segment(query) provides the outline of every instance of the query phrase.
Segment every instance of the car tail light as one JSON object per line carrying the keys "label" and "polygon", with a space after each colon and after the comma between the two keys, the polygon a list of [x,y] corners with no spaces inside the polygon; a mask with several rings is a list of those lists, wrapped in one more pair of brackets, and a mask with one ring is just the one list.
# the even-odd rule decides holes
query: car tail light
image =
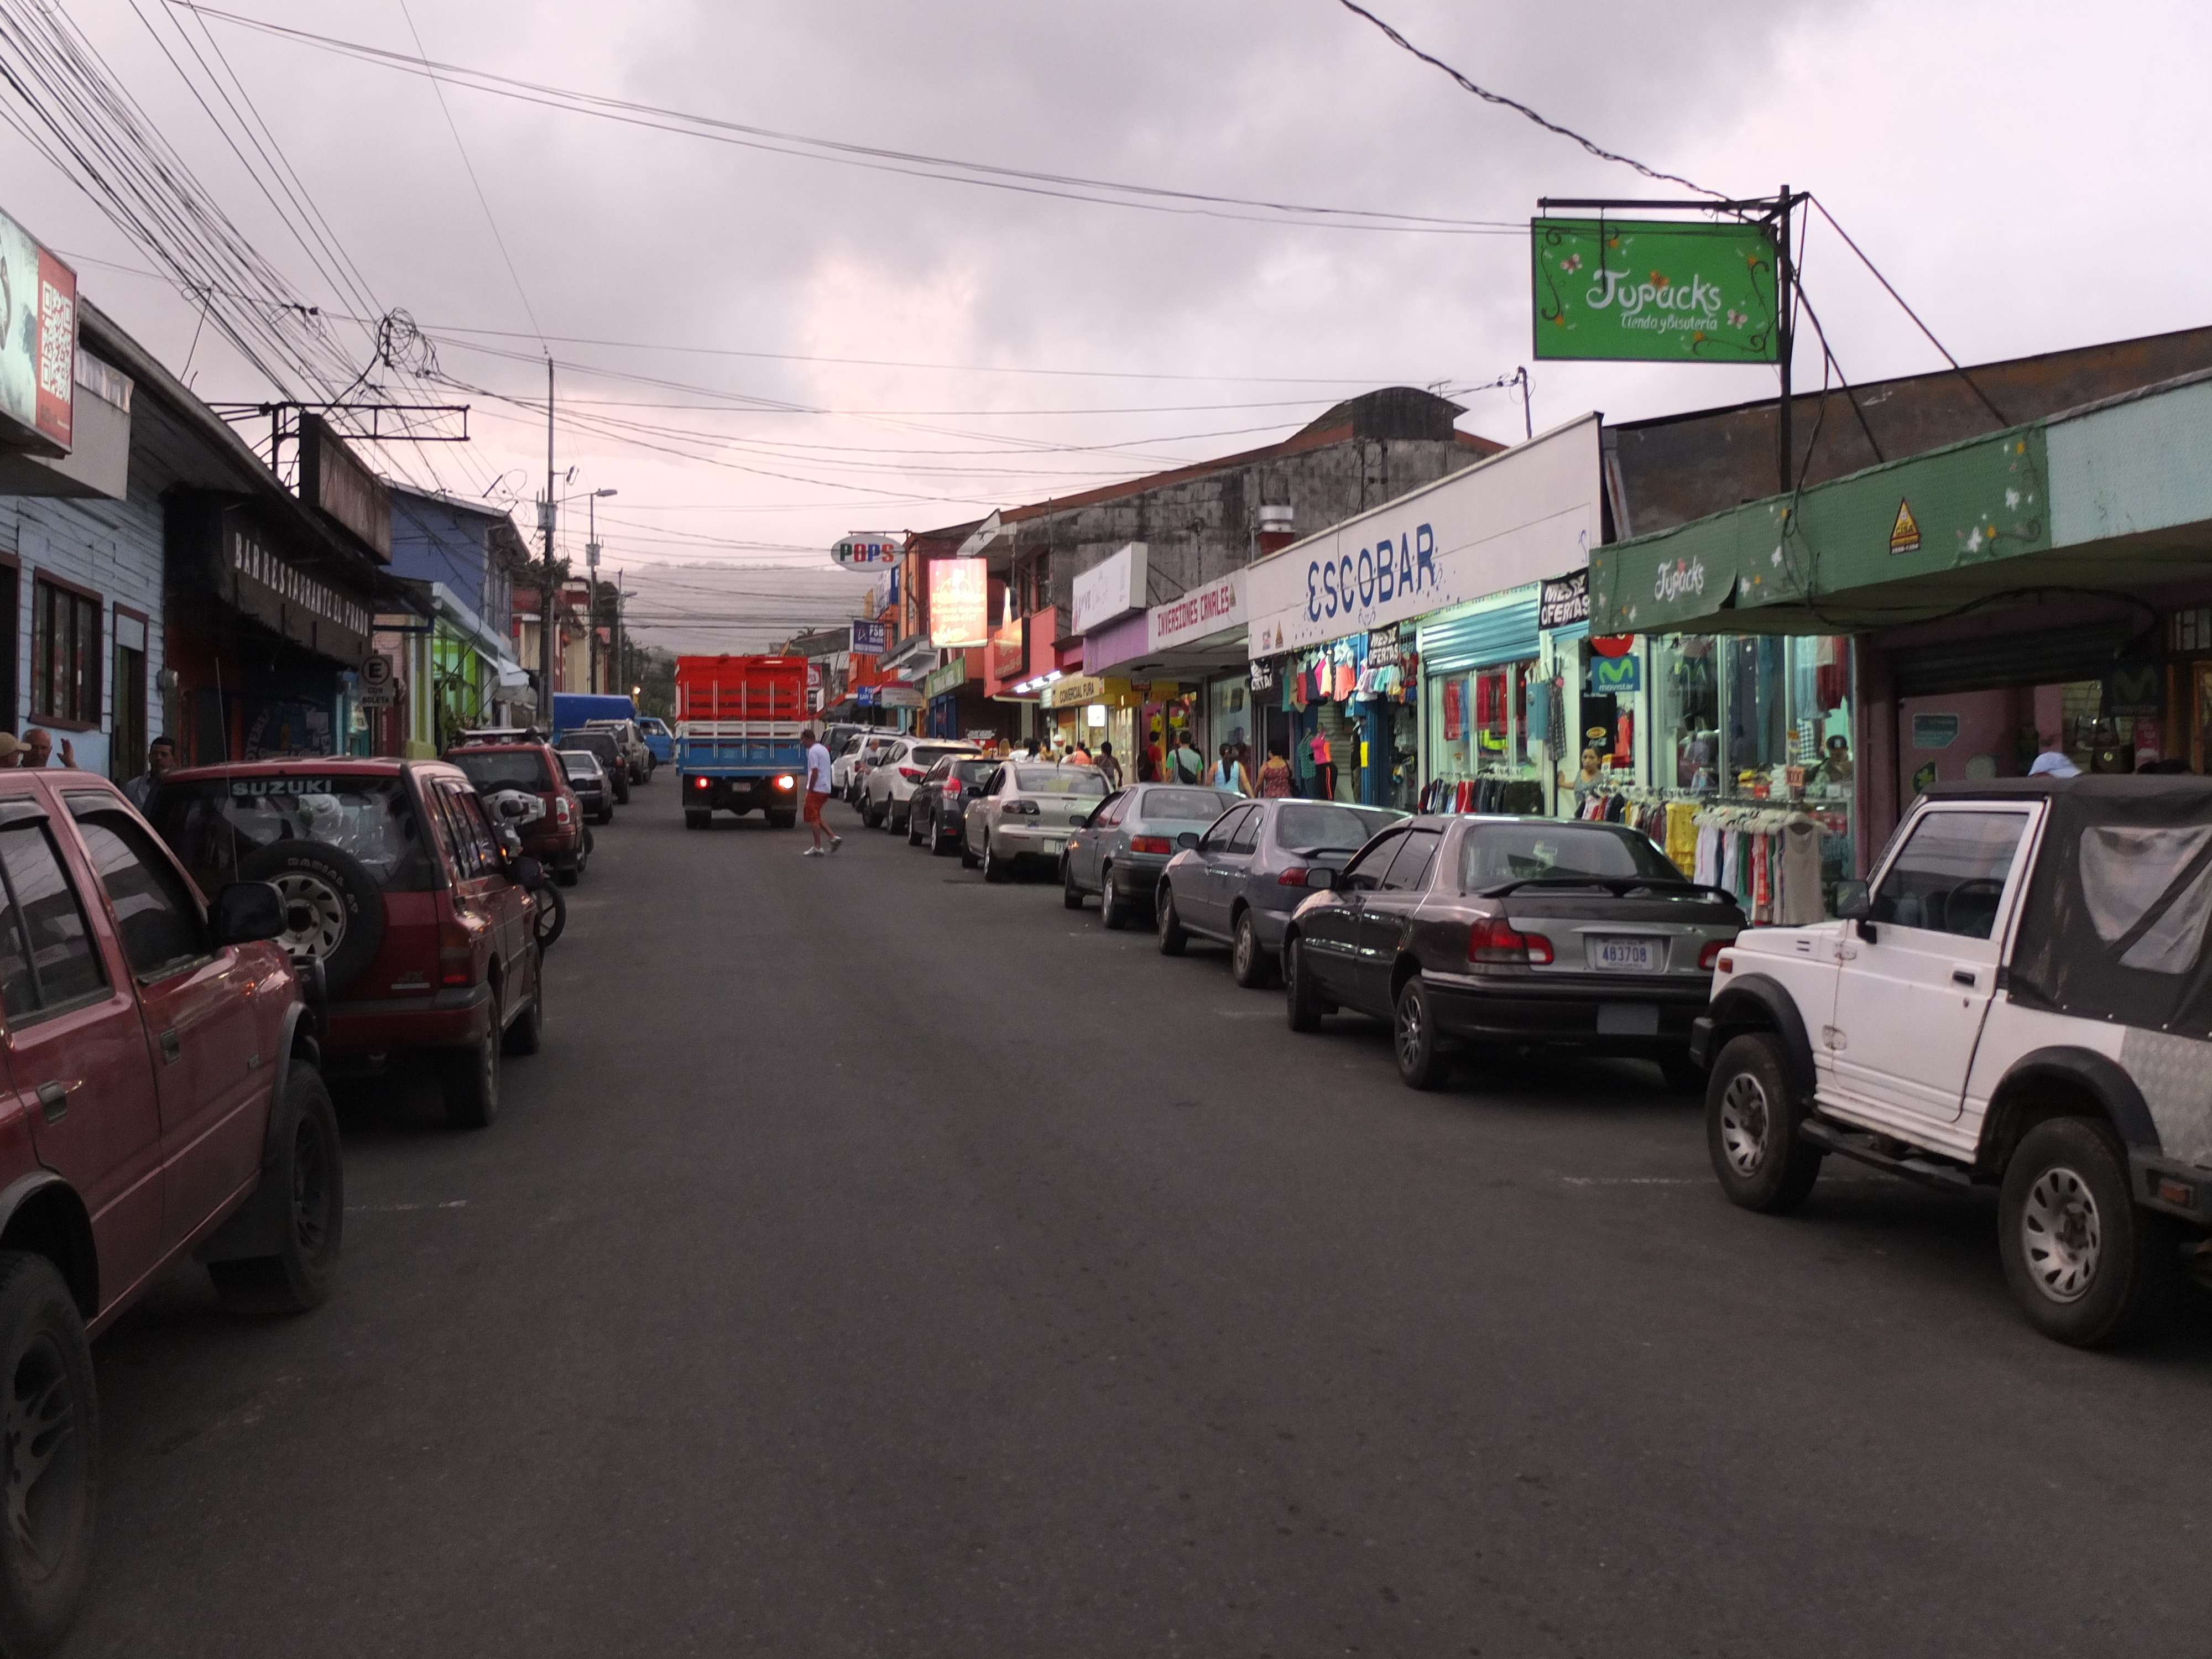
{"label": "car tail light", "polygon": [[920,781],[925,775],[922,769],[910,766],[902,765],[897,769],[901,776],[911,781]]}
{"label": "car tail light", "polygon": [[962,792],[962,782],[957,779],[949,778],[942,784],[942,793],[949,798],[957,797]]}
{"label": "car tail light", "polygon": [[1131,850],[1135,853],[1164,854],[1173,851],[1172,842],[1167,837],[1139,836],[1132,837],[1130,842]]}
{"label": "car tail light", "polygon": [[1477,920],[1471,927],[1467,954],[1469,963],[1499,965],[1549,965],[1554,958],[1550,940],[1541,934],[1519,933],[1503,917],[1486,917]]}
{"label": "car tail light", "polygon": [[566,796],[556,796],[554,802],[556,821],[564,825],[570,822],[572,815],[569,801]]}
{"label": "car tail light", "polygon": [[1004,803],[1002,809],[1003,814],[1033,817],[1040,816],[1040,810],[1036,801],[1026,799],[1014,799]]}
{"label": "car tail light", "polygon": [[472,985],[476,980],[474,933],[461,919],[448,911],[441,915],[439,924],[440,982],[445,987],[465,987]]}
{"label": "car tail light", "polygon": [[1727,942],[1716,940],[1708,943],[1701,952],[1698,965],[1701,970],[1717,968],[1722,972],[1733,972],[1733,959],[1723,954],[1728,947]]}
{"label": "car tail light", "polygon": [[775,786],[777,789],[788,791],[794,787],[794,779],[789,775],[778,775],[775,781]]}

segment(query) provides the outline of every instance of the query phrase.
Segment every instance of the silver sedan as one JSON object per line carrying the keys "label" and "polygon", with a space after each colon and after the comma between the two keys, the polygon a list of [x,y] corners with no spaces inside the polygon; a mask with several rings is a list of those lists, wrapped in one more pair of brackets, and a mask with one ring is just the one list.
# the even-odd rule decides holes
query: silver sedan
{"label": "silver sedan", "polygon": [[988,882],[1009,880],[1016,863],[1022,859],[1059,860],[1072,832],[1103,799],[1107,792],[1103,775],[1091,767],[1010,761],[998,769],[968,806],[963,828],[962,856],[964,867],[981,866]]}

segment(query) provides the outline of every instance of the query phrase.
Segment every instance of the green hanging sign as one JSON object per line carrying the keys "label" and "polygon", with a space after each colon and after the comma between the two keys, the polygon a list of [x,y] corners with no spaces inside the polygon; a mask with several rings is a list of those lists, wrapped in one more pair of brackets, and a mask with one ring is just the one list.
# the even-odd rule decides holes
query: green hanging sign
{"label": "green hanging sign", "polygon": [[1532,222],[1535,357],[1540,359],[1778,362],[1780,359],[1775,245],[1771,229],[1760,224],[1538,219]]}

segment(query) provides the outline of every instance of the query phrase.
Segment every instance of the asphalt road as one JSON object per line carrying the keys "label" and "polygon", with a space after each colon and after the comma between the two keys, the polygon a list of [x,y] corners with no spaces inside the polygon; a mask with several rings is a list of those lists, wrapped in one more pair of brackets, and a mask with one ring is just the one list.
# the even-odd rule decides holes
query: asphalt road
{"label": "asphalt road", "polygon": [[2211,1640],[2212,1342],[2203,1310],[2123,1356],[2081,1355],[2033,1336],[2004,1295],[1990,1211],[1837,1164],[1797,1217],[1769,1220],[1727,1206],[1706,1170],[1697,1106],[1632,1064],[1545,1064],[1489,1073],[1432,1097],[1399,1086],[1379,1028],[1334,1020],[1317,1038],[1287,1032],[1278,994],[1238,992],[1215,951],[1164,961],[1146,933],[1109,934],[1041,880],[1000,888],[854,823],[836,859],[801,860],[799,836],[728,818],[687,835],[665,778],[607,829],[551,963],[545,1050],[510,1067],[505,1117],[478,1136],[446,1132],[425,1088],[404,1080],[349,1100],[347,1256],[334,1300],[306,1318],[256,1324],[222,1316],[200,1274],[183,1271],[99,1346],[107,1479],[97,1582],[73,1654],[1009,1656],[2203,1654]]}

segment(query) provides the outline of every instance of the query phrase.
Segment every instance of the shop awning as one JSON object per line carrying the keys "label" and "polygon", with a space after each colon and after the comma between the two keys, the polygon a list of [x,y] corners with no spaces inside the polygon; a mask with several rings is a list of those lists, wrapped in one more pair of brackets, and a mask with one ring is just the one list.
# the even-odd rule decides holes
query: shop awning
{"label": "shop awning", "polygon": [[2127,589],[2212,568],[2212,375],[2200,374],[1821,484],[1595,550],[1591,560],[1593,631],[1606,633],[1831,634],[1860,632],[1935,618],[2039,591]]}

